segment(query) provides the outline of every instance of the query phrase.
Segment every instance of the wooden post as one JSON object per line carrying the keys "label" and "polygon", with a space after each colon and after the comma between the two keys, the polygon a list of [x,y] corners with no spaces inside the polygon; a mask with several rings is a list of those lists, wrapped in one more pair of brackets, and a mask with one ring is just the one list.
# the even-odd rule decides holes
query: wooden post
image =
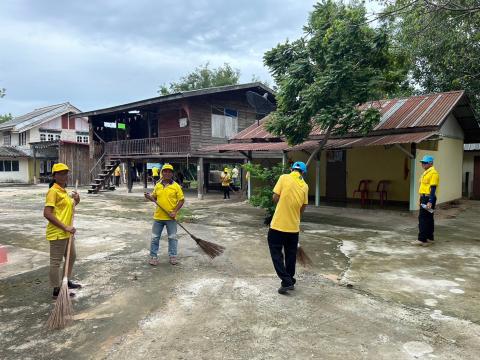
{"label": "wooden post", "polygon": [[128,160],[127,163],[127,183],[128,193],[130,193],[132,192],[133,182],[132,165],[130,160]]}
{"label": "wooden post", "polygon": [[315,206],[318,207],[320,206],[320,171],[321,167],[320,156],[317,156],[316,162],[315,177],[315,202]]}
{"label": "wooden post", "polygon": [[[252,192],[252,186],[251,175],[252,174],[248,173],[249,174],[247,182],[247,199],[249,199],[250,200]],[[252,151],[248,151],[248,162],[250,165],[252,158]]]}
{"label": "wooden post", "polygon": [[36,149],[37,148],[33,147],[33,184],[37,185],[37,180],[36,176],[37,172],[37,164],[36,153]]}
{"label": "wooden post", "polygon": [[287,153],[286,151],[282,151],[282,165],[285,167],[287,164]]}
{"label": "wooden post", "polygon": [[201,156],[199,159],[198,157],[197,170],[197,177],[198,195],[198,199],[203,200],[204,196],[203,192],[204,182],[204,176],[203,159]]}
{"label": "wooden post", "polygon": [[147,164],[145,161],[143,164],[143,174],[144,180],[143,178],[144,182],[144,189],[147,189]]}
{"label": "wooden post", "polygon": [[412,211],[418,210],[418,197],[419,197],[416,191],[417,184],[416,165],[416,144],[413,143],[411,146],[411,153],[414,157],[410,159],[410,189],[409,206],[409,210]]}

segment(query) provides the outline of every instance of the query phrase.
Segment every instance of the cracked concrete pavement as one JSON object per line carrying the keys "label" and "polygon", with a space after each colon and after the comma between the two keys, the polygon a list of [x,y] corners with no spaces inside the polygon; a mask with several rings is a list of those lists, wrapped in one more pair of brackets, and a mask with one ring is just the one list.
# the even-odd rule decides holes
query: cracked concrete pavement
{"label": "cracked concrete pavement", "polygon": [[212,260],[201,254],[194,241],[179,230],[179,266],[169,266],[166,251],[166,239],[162,236],[160,266],[152,267],[146,263],[150,234],[152,206],[142,200],[141,188],[128,195],[124,190],[88,196],[81,190],[82,200],[76,215],[78,259],[74,276],[84,285],[74,300],[75,321],[73,325],[61,331],[48,332],[44,326],[52,305],[48,283],[48,242],[44,239],[45,225],[42,211],[46,186],[0,187],[0,243],[8,249],[9,262],[0,266],[0,359],[121,359],[161,357],[167,359],[476,359],[480,351],[479,268],[480,262],[479,203],[466,201],[461,207],[437,212],[436,244],[426,249],[408,244],[416,237],[416,218],[408,212],[350,209],[332,207],[308,208],[302,222],[301,243],[314,262],[314,266],[307,269],[298,267],[298,286],[289,296],[282,296],[276,293],[279,282],[274,273],[266,244],[266,229],[262,224],[263,212],[239,201],[224,202],[219,194],[212,193],[203,201],[198,201],[193,194],[187,197],[186,205],[193,220],[186,224],[197,236],[224,245],[227,249],[222,257]]}

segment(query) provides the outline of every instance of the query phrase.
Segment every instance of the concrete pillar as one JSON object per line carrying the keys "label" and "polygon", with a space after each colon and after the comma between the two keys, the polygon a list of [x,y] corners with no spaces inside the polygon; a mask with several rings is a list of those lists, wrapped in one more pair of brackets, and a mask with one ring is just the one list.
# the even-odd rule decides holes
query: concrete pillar
{"label": "concrete pillar", "polygon": [[36,178],[37,170],[37,162],[36,153],[36,149],[34,146],[33,151],[33,184],[37,185],[37,176]]}
{"label": "concrete pillar", "polygon": [[127,161],[127,185],[128,193],[130,193],[132,192],[133,182],[133,176],[132,171],[133,171],[132,167],[132,163],[131,161]]}
{"label": "concrete pillar", "polygon": [[147,189],[147,164],[145,161],[143,164],[143,177],[144,185],[144,189]]}
{"label": "concrete pillar", "polygon": [[282,153],[282,164],[284,168],[287,164],[287,153],[288,152],[284,151]]}
{"label": "concrete pillar", "polygon": [[198,194],[198,199],[203,200],[204,196],[203,192],[204,186],[204,166],[203,159],[201,156],[198,160],[197,167],[197,174]]}
{"label": "concrete pillar", "polygon": [[316,164],[315,175],[315,206],[318,207],[320,206],[320,172],[321,166],[320,168],[321,162],[320,164],[320,159],[316,159],[315,164]]}
{"label": "concrete pillar", "polygon": [[418,204],[419,200],[419,197],[417,192],[418,188],[418,177],[416,171],[416,144],[412,144],[412,149],[411,151],[412,157],[410,160],[410,189],[409,206],[409,210],[412,211],[418,210],[419,206]]}

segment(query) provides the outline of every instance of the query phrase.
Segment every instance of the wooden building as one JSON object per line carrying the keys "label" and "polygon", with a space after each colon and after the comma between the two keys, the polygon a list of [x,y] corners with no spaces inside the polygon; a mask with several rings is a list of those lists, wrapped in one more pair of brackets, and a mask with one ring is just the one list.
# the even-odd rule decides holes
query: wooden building
{"label": "wooden building", "polygon": [[[244,156],[234,154],[215,154],[199,151],[200,148],[217,144],[224,144],[239,132],[258,121],[266,114],[259,114],[247,103],[246,92],[252,91],[262,95],[266,94],[270,101],[274,102],[273,91],[260,82],[246,84],[217,87],[172,94],[78,114],[77,116],[88,118],[90,133],[90,157],[94,165],[91,172],[91,178],[96,179],[92,186],[93,191],[105,185],[105,180],[119,163],[127,164],[128,169],[141,164],[145,188],[147,183],[147,163],[169,162],[183,167],[194,164],[199,198],[203,197],[204,189],[208,187],[209,177],[209,168],[228,163],[244,163]],[[131,192],[133,171],[128,171],[128,185]]]}

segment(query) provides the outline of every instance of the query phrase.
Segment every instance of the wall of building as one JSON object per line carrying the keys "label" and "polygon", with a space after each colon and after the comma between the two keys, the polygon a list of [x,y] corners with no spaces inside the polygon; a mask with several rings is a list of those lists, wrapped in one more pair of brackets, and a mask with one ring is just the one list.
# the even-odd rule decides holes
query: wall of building
{"label": "wall of building", "polygon": [[[465,151],[463,156],[462,177],[462,192],[466,192],[468,198],[469,197],[473,196],[473,190],[474,168],[474,159],[476,156],[480,156],[480,151]],[[466,175],[467,171],[469,173],[469,177],[468,184],[466,182]]]}
{"label": "wall of building", "polygon": [[19,161],[19,171],[0,171],[0,183],[6,182],[29,183],[29,173],[28,158],[0,158],[0,160],[10,160]]}
{"label": "wall of building", "polygon": [[[372,180],[369,187],[370,191],[375,191],[377,187],[378,182],[382,180],[387,180],[391,182],[388,191],[388,200],[397,201],[409,201],[410,178],[409,176],[410,170],[409,159],[407,155],[395,146],[385,148],[382,146],[372,146],[370,147],[348,149],[346,157],[347,185],[347,198],[351,198],[354,190],[358,188],[359,182],[364,179]],[[404,149],[409,149],[409,146],[405,146]],[[377,197],[372,195],[373,199]]]}

